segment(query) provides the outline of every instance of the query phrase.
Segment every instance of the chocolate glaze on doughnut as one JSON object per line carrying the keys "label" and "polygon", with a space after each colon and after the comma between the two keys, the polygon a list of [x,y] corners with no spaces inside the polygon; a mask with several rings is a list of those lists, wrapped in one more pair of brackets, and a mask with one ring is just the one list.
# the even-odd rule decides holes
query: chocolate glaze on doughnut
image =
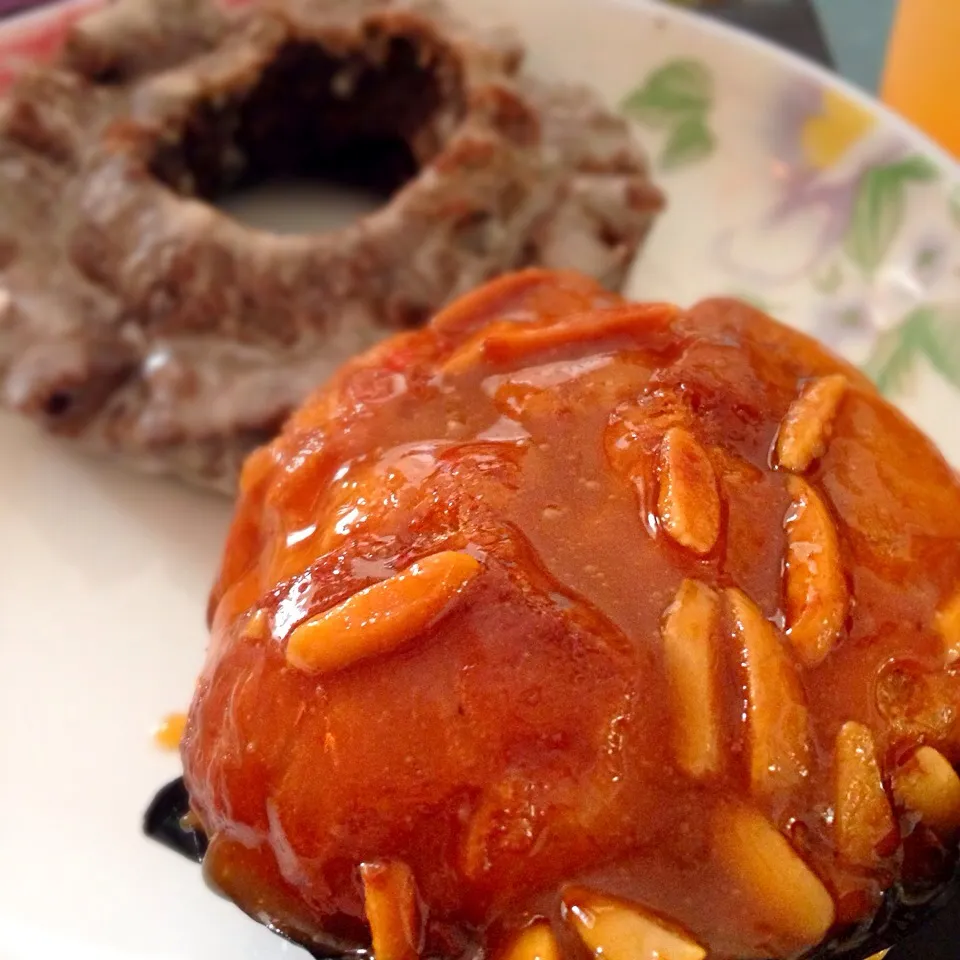
{"label": "chocolate glaze on doughnut", "polygon": [[[625,125],[582,89],[541,83],[520,72],[522,49],[511,37],[469,29],[436,4],[383,0],[282,0],[230,15],[201,0],[121,0],[77,24],[58,65],[28,70],[0,102],[0,401],[30,416],[44,427],[139,465],[230,490],[245,452],[272,434],[292,407],[348,357],[395,329],[416,326],[452,297],[505,269],[530,264],[578,268],[616,289],[663,202]],[[288,173],[359,182],[383,194],[383,207],[343,230],[308,236],[277,235],[242,225],[209,204],[226,190]]]}
{"label": "chocolate glaze on doughnut", "polygon": [[350,363],[291,418],[280,437],[250,457],[211,606],[212,642],[182,743],[186,785],[210,844],[203,866],[211,880],[246,910],[314,946],[357,950],[372,942],[380,960],[398,956],[396,930],[415,930],[409,949],[432,957],[629,957],[623,943],[671,941],[658,955],[692,960],[798,956],[829,942],[860,946],[889,905],[924,902],[952,877],[960,821],[960,480],[934,447],[857,372],[810,339],[733,300],[710,300],[686,310],[666,304],[627,304],[582,277],[533,271],[502,279],[449,306],[424,330],[399,336]]}

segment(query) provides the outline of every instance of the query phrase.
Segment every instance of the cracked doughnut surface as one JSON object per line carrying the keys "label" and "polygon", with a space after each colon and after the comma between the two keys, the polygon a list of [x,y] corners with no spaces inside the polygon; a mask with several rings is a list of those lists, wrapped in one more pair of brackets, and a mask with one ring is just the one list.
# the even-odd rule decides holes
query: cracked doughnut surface
{"label": "cracked doughnut surface", "polygon": [[306,942],[349,950],[375,945],[380,960],[479,956],[555,960],[601,953],[616,960],[791,957],[871,919],[895,880],[919,893],[939,884],[951,870],[950,842],[960,827],[960,679],[953,651],[960,572],[960,483],[934,447],[860,375],[811,340],[736,301],[712,299],[687,310],[664,304],[629,304],[576,274],[531,271],[503,278],[454,303],[423,330],[396,337],[350,363],[296,413],[279,437],[250,457],[210,608],[213,638],[182,748],[193,809],[210,838],[207,875],[244,909]]}

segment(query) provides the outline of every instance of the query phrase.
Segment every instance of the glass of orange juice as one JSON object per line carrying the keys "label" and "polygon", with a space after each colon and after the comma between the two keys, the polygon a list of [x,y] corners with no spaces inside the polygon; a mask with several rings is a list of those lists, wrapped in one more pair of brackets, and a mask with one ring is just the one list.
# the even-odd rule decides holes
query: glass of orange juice
{"label": "glass of orange juice", "polygon": [[957,89],[960,85],[960,0],[899,0],[882,86],[882,96],[887,103],[926,132],[960,158],[960,111],[956,103]]}

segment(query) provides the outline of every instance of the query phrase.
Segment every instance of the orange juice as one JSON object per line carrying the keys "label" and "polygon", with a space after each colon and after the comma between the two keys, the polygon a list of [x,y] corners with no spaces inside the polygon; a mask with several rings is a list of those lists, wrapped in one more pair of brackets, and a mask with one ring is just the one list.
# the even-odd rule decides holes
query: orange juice
{"label": "orange juice", "polygon": [[960,0],[900,0],[892,35],[882,88],[882,99],[960,158],[960,110],[957,105],[957,90],[960,85]]}

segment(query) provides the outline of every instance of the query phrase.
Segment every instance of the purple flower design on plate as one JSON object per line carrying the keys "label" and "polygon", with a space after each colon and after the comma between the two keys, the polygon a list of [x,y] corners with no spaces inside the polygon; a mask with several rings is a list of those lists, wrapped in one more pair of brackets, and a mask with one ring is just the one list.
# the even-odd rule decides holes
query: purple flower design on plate
{"label": "purple flower design on plate", "polygon": [[[869,110],[835,90],[801,77],[786,84],[775,99],[764,126],[764,138],[771,154],[770,173],[775,195],[769,207],[745,223],[724,230],[716,240],[716,256],[725,270],[743,278],[746,283],[768,286],[795,282],[810,274],[828,253],[846,243],[860,203],[864,184],[873,170],[894,166],[908,153],[905,143],[886,141],[865,157],[849,158],[854,150],[871,132],[877,120]],[[772,267],[772,257],[744,254],[742,249],[767,251],[772,243],[779,248],[780,257]],[[901,181],[925,175],[917,165],[900,173]],[[873,252],[866,252],[863,259],[870,259]]]}

